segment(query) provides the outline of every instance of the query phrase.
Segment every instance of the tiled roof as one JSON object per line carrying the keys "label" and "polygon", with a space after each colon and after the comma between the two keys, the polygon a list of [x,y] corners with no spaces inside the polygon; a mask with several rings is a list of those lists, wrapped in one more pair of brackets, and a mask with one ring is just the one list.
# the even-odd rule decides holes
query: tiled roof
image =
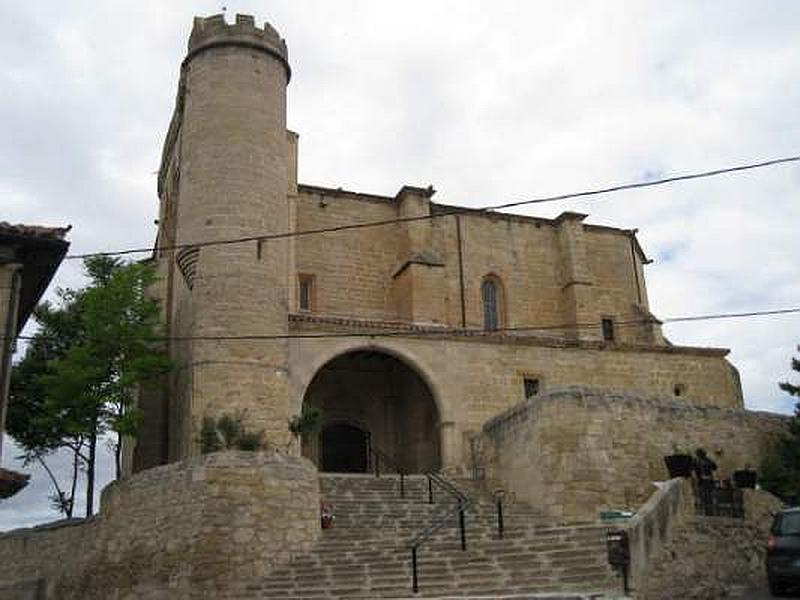
{"label": "tiled roof", "polygon": [[30,475],[20,473],[2,468],[0,468],[0,499],[8,498],[12,496],[29,484]]}
{"label": "tiled roof", "polygon": [[71,225],[66,227],[49,227],[33,225],[17,224],[12,224],[4,221],[0,221],[0,235],[10,235],[22,237],[36,238],[54,240],[63,240],[65,236],[71,229]]}

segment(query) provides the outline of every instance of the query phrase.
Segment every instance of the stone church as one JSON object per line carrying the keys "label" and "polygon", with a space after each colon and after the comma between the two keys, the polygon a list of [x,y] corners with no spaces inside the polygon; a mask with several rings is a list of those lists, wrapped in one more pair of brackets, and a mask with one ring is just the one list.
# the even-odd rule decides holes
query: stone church
{"label": "stone church", "polygon": [[[394,197],[298,183],[298,135],[286,129],[286,89],[292,75],[285,43],[271,27],[257,28],[250,17],[241,16],[230,26],[221,16],[196,20],[182,68],[175,109],[166,139],[158,182],[160,213],[155,255],[163,284],[158,291],[176,370],[164,394],[146,398],[147,426],[134,454],[134,471],[197,454],[198,428],[204,416],[240,410],[250,427],[262,430],[278,448],[288,444],[287,421],[306,404],[323,410],[325,428],[301,450],[324,471],[364,471],[368,444],[394,457],[411,472],[465,467],[469,461],[469,441],[490,418],[520,402],[551,389],[575,385],[683,400],[694,405],[743,408],[741,387],[724,349],[679,347],[668,343],[648,306],[645,266],[650,262],[633,231],[589,224],[586,215],[566,211],[554,220],[470,209],[435,201],[433,187],[403,185]],[[384,223],[355,229],[351,225]]]}
{"label": "stone church", "polygon": [[[723,475],[758,461],[786,426],[782,417],[745,410],[738,376],[724,349],[674,346],[663,337],[659,321],[649,310],[644,267],[650,262],[633,231],[589,224],[586,215],[568,212],[550,219],[471,209],[436,200],[431,186],[403,185],[394,197],[298,183],[298,135],[286,129],[286,89],[292,75],[286,45],[273,28],[239,14],[232,25],[219,15],[194,20],[158,178],[159,228],[152,259],[159,273],[156,289],[174,368],[164,382],[138,396],[144,419],[139,437],[125,448],[124,477],[104,488],[98,516],[0,534],[0,597],[73,599],[449,598],[530,597],[539,592],[582,592],[581,598],[617,597],[623,583],[610,566],[601,511],[626,508],[636,515],[621,526],[630,543],[624,588],[638,598],[726,597],[731,587],[763,580],[763,542],[776,499],[758,490],[743,491],[746,518],[718,520],[694,514],[689,480],[669,479],[662,459],[676,450],[708,449]],[[269,447],[264,452],[201,452],[200,433],[204,418],[239,414],[249,430],[262,431]],[[287,425],[306,406],[322,410],[322,430],[298,442]],[[697,596],[697,581],[713,592]]]}

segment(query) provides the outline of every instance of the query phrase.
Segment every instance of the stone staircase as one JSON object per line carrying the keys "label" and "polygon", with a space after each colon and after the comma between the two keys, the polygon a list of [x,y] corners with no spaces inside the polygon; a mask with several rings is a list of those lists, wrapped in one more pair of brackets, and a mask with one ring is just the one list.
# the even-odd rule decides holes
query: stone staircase
{"label": "stone staircase", "polygon": [[435,490],[434,504],[427,503],[427,481],[424,476],[407,476],[405,500],[399,497],[399,478],[363,475],[334,475],[320,474],[321,499],[335,506],[335,527],[323,531],[314,551],[299,556],[255,585],[248,586],[250,592],[261,598],[303,598],[307,599],[445,597],[492,597],[543,593],[586,592],[614,594],[621,586],[618,578],[606,564],[605,527],[587,523],[556,527],[528,506],[517,503],[504,507],[504,539],[498,539],[496,507],[487,499],[476,499],[466,514],[467,551],[461,551],[457,518],[437,532],[420,547],[418,557],[419,593],[412,595],[409,541],[439,515],[446,513],[454,504],[453,498],[440,490]]}

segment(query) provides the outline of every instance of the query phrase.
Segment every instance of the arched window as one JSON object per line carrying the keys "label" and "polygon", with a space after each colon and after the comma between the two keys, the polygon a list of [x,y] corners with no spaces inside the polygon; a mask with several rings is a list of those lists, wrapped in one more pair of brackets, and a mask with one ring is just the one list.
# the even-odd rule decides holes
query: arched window
{"label": "arched window", "polygon": [[488,277],[484,279],[481,288],[481,293],[483,312],[484,329],[491,331],[497,330],[501,324],[501,290],[498,281],[492,277]]}

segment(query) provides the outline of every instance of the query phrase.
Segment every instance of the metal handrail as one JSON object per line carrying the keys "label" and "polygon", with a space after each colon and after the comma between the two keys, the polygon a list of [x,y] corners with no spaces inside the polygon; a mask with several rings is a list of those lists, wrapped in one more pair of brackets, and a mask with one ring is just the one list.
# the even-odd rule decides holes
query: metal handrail
{"label": "metal handrail", "polygon": [[399,474],[400,478],[400,497],[405,499],[405,477],[407,474],[405,470],[395,461],[379,449],[372,447],[370,443],[368,446],[368,450],[376,478],[380,478],[381,474],[380,465],[381,465],[381,461]]}
{"label": "metal handrail", "polygon": [[[457,514],[460,534],[461,550],[466,551],[466,532],[465,513],[473,504],[472,499],[450,482],[435,472],[429,471],[424,473],[428,484],[428,500],[429,504],[434,504],[434,484],[451,496],[456,500],[456,504],[445,513],[436,518],[433,522],[415,536],[408,545],[411,551],[412,573],[412,589],[414,593],[418,592],[418,581],[417,558],[419,547],[435,533],[441,529]],[[381,462],[393,469],[400,475],[400,497],[405,498],[405,481],[406,471],[396,461],[380,450],[371,446],[369,436],[367,440],[368,456],[377,479],[381,476]],[[498,500],[498,529],[500,538],[503,538],[502,507]]]}
{"label": "metal handrail", "polygon": [[[447,512],[443,514],[427,527],[416,535],[409,544],[409,548],[418,547],[431,536],[442,528],[448,521],[452,517],[459,512],[468,509],[472,504],[472,500],[468,499],[460,502],[450,508]],[[465,541],[462,545],[465,546]]]}
{"label": "metal handrail", "polygon": [[428,481],[429,503],[433,504],[433,483],[437,484],[456,499],[456,504],[449,510],[437,518],[429,525],[412,539],[409,546],[411,552],[412,592],[417,593],[419,588],[417,562],[419,547],[435,533],[445,526],[454,515],[458,514],[461,546],[462,551],[466,551],[466,539],[465,512],[472,504],[472,500],[454,485],[434,472],[425,472]]}
{"label": "metal handrail", "polygon": [[[426,472],[425,474],[429,482],[435,483],[460,501],[468,500],[468,498],[464,493],[450,482],[434,472]],[[429,503],[433,503],[431,492],[432,486],[429,485]]]}

